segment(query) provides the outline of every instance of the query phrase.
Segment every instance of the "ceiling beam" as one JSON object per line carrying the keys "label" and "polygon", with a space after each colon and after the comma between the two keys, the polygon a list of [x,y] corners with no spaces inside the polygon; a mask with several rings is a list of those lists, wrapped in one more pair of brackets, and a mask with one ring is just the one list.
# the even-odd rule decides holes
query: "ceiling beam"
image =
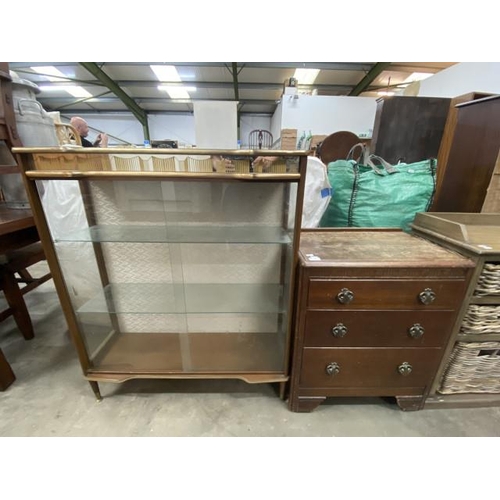
{"label": "ceiling beam", "polygon": [[373,66],[365,76],[348,95],[351,96],[357,96],[365,90],[391,63],[389,62],[379,62],[373,65]]}
{"label": "ceiling beam", "polygon": [[[156,103],[154,102],[173,104],[177,103],[181,104],[197,101],[206,101],[206,98],[174,99],[171,98],[167,97],[135,97],[136,101],[142,103]],[[85,101],[89,104],[93,102],[87,102],[92,100],[92,98],[87,98],[75,101],[74,98],[69,97],[55,97],[57,96],[43,97],[39,97],[36,99],[43,103],[55,103],[59,102],[63,105],[74,103],[75,104]],[[276,104],[276,99],[241,99],[238,101],[248,104],[260,104],[264,105],[271,104]],[[117,97],[110,96],[108,97],[99,97],[96,102],[107,103],[115,103],[122,100]],[[223,98],[219,99],[209,99],[207,100],[224,101],[235,101],[231,98]]]}
{"label": "ceiling beam", "polygon": [[147,113],[127,94],[122,90],[120,86],[103,71],[99,68],[95,62],[80,62],[79,64],[92,74],[115,94],[120,98],[120,99],[134,115],[142,125],[145,139],[150,140],[150,137],[148,124]]}
{"label": "ceiling beam", "polygon": [[[373,64],[372,62],[247,62],[244,67],[251,68],[285,69],[310,68],[323,70],[348,71],[369,71]],[[103,66],[142,66],[159,65],[163,64],[168,65],[173,65],[179,67],[224,67],[228,62],[104,62]],[[13,62],[8,65],[13,69],[22,67],[43,66],[48,64],[41,62]],[[74,65],[74,62],[54,62],[50,65],[57,66],[63,66]]]}
{"label": "ceiling beam", "polygon": [[[154,80],[116,80],[115,83],[121,87],[132,87],[155,88],[160,85],[165,84],[182,87],[187,85],[194,86],[200,89],[234,89],[234,81],[219,82],[196,81],[170,82],[162,82]],[[238,80],[238,92],[241,90],[283,90],[283,82],[242,82]],[[342,84],[299,84],[298,88],[305,90],[317,89],[319,91],[350,91],[353,87],[352,85]],[[78,86],[80,81],[59,82],[43,82],[43,85],[56,85]],[[87,81],[83,82],[89,85],[103,86],[104,84],[98,81]]]}
{"label": "ceiling beam", "polygon": [[238,74],[238,68],[236,62],[232,62],[231,70],[228,66],[228,68],[232,75],[235,98],[234,100],[237,101],[237,111],[236,115],[237,119],[237,137],[239,140],[240,134],[240,111],[244,104],[238,102],[239,100]]}
{"label": "ceiling beam", "polygon": [[[88,115],[130,115],[132,114],[130,110],[104,110],[82,109],[76,109],[74,110],[70,110],[72,117],[76,113],[81,116]],[[151,110],[147,112],[150,115],[193,115],[193,110]],[[240,111],[242,115],[262,116],[271,117],[273,116],[275,110],[267,112],[263,111]]]}

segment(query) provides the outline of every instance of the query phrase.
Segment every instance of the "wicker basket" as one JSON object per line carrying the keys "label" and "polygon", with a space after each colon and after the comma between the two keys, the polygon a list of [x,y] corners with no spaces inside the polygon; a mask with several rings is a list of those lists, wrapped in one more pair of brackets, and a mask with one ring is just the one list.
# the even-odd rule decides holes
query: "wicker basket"
{"label": "wicker basket", "polygon": [[500,306],[470,305],[463,319],[460,331],[461,334],[470,334],[474,335],[500,333]]}
{"label": "wicker basket", "polygon": [[494,263],[486,263],[480,276],[478,280],[474,294],[475,296],[479,296],[500,295],[500,264]]}
{"label": "wicker basket", "polygon": [[104,154],[93,154],[77,153],[73,154],[65,153],[59,154],[35,154],[34,157],[36,169],[44,171],[56,170],[73,171],[108,171],[112,169],[108,155]]}
{"label": "wicker basket", "polygon": [[441,386],[437,391],[443,394],[464,393],[500,393],[500,342],[489,342],[467,343],[459,342],[455,346],[441,382]]}

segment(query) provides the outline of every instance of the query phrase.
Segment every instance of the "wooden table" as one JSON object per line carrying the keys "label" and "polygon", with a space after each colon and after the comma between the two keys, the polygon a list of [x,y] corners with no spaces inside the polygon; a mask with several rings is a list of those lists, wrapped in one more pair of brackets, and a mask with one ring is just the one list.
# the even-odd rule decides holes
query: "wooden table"
{"label": "wooden table", "polygon": [[[0,203],[0,258],[4,258],[5,253],[39,241],[38,233],[31,210],[11,209]],[[0,349],[0,390],[4,390],[12,384],[15,379],[15,377],[7,360]]]}
{"label": "wooden table", "polygon": [[39,237],[33,216],[31,210],[27,209],[10,209],[0,202],[0,254],[4,254],[8,251],[17,249],[32,243],[39,241]]}

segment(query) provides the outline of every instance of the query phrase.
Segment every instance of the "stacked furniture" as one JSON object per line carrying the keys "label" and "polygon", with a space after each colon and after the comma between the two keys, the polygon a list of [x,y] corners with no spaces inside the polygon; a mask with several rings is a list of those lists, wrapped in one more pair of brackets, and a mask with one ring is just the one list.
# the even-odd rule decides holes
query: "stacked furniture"
{"label": "stacked furniture", "polygon": [[302,230],[299,257],[294,349],[290,387],[289,408],[293,411],[305,412],[313,410],[328,397],[353,396],[394,396],[402,410],[418,410],[422,407],[440,364],[464,297],[474,264],[468,259],[418,237],[396,230],[337,229],[319,230]]}
{"label": "stacked furniture", "polygon": [[500,150],[500,95],[466,101],[456,105],[456,116],[454,124],[446,134],[439,152],[437,176],[437,189],[431,211],[436,212],[478,213],[482,211],[492,179]]}
{"label": "stacked furniture", "polygon": [[[50,273],[35,279],[28,270],[29,267],[45,258],[33,217],[30,209],[17,199],[8,199],[4,190],[6,186],[14,186],[13,193],[25,199],[26,194],[21,183],[19,157],[12,154],[12,148],[22,144],[18,133],[13,105],[12,83],[7,62],[0,64],[0,172],[2,189],[0,199],[0,287],[9,306],[0,312],[0,322],[12,315],[25,340],[33,339],[34,333],[32,323],[24,299],[24,295],[50,278]],[[15,377],[4,355],[0,353],[0,386],[4,389],[13,382]]]}
{"label": "stacked furniture", "polygon": [[450,104],[450,98],[445,98],[402,96],[391,96],[378,99],[373,133],[370,148],[371,152],[394,164],[401,160],[407,163],[415,162],[437,157],[444,131]]}

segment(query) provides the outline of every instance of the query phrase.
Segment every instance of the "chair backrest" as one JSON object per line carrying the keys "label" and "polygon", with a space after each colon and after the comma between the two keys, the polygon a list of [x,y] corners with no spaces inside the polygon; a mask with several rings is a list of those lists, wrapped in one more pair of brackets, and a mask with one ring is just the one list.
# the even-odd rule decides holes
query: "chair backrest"
{"label": "chair backrest", "polygon": [[55,123],[56,132],[59,144],[60,145],[70,144],[82,146],[81,138],[79,134],[73,126],[69,124]]}
{"label": "chair backrest", "polygon": [[318,155],[322,162],[326,165],[332,161],[346,158],[351,148],[356,144],[360,142],[360,140],[358,136],[352,132],[346,131],[341,131],[331,134],[325,138],[319,147],[319,151]]}
{"label": "chair backrest", "polygon": [[254,130],[250,132],[249,137],[249,141],[248,139],[250,149],[268,149],[272,147],[273,142],[273,138],[272,133],[266,130],[262,130],[258,129],[259,130]]}

